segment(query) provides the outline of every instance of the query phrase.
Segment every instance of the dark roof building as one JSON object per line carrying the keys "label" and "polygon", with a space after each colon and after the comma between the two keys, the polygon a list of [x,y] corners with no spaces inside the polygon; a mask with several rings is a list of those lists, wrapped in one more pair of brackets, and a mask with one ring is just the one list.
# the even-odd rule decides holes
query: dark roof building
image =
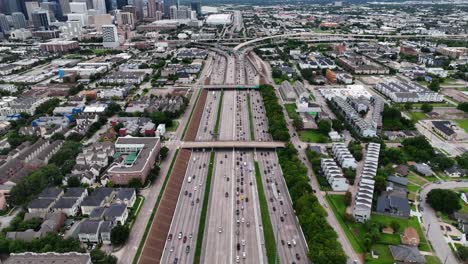
{"label": "dark roof building", "polygon": [[410,208],[408,200],[406,197],[406,193],[395,191],[390,192],[384,191],[378,198],[376,212],[392,216],[405,217],[405,218],[409,217],[410,213]]}
{"label": "dark roof building", "polygon": [[46,253],[35,253],[28,252],[24,253],[12,253],[7,259],[4,263],[7,264],[38,264],[43,263],[66,264],[91,264],[91,258],[89,253],[78,253],[74,252],[66,253],[56,253],[52,252]]}
{"label": "dark roof building", "polygon": [[417,247],[402,245],[395,246],[390,244],[389,248],[395,262],[400,264],[401,263],[423,264],[426,263],[425,257],[420,253]]}

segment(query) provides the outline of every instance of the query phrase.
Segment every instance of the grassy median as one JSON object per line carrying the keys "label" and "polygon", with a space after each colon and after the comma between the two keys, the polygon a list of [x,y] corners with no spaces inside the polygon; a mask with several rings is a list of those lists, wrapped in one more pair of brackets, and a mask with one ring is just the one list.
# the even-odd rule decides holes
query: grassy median
{"label": "grassy median", "polygon": [[211,151],[210,161],[209,165],[208,170],[206,185],[203,201],[202,209],[200,219],[197,237],[196,244],[194,260],[194,264],[196,264],[200,263],[201,253],[203,244],[203,240],[205,228],[207,211],[208,210],[209,196],[210,195],[212,178],[214,163],[215,153]]}
{"label": "grassy median", "polygon": [[273,228],[271,223],[270,216],[268,209],[267,199],[266,199],[261,177],[260,169],[257,161],[255,161],[255,176],[257,185],[261,214],[263,230],[265,243],[266,252],[269,264],[275,264],[276,254],[276,245]]}
{"label": "grassy median", "polygon": [[221,119],[222,106],[224,91],[221,91],[220,95],[220,99],[219,99],[217,115],[216,120],[214,131],[214,135],[215,134],[217,135],[219,132],[220,123]]}
{"label": "grassy median", "polygon": [[249,116],[250,134],[251,140],[255,140],[254,128],[253,117],[251,106],[251,102],[250,93],[248,93],[247,96],[248,112]]}
{"label": "grassy median", "polygon": [[171,162],[169,169],[167,173],[159,194],[155,205],[150,216],[150,218],[146,225],[144,234],[143,235],[142,239],[139,244],[136,254],[133,260],[134,264],[138,263],[139,258],[143,249],[143,247],[147,237],[156,212],[161,200],[166,186],[178,155],[179,149],[177,149]]}

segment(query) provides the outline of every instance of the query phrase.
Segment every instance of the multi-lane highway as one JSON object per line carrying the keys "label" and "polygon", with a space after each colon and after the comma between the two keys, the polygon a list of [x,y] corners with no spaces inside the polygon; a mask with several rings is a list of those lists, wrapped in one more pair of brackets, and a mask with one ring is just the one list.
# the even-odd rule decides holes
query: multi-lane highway
{"label": "multi-lane highway", "polygon": [[162,258],[161,263],[176,263],[176,258],[178,263],[193,263],[195,245],[201,211],[202,204],[206,183],[206,178],[210,154],[209,152],[193,152],[189,163],[187,169],[185,177],[178,200],[174,216],[166,243]]}
{"label": "multi-lane highway", "polygon": [[[267,262],[261,215],[259,205],[259,196],[255,173],[255,160],[260,165],[263,188],[268,201],[269,213],[274,230],[278,256],[281,263],[307,263],[307,249],[290,200],[279,166],[276,153],[272,151],[257,152],[234,149],[226,149],[215,152],[212,182],[209,197],[201,259],[201,263],[263,263]],[[227,91],[209,91],[195,141],[210,141],[214,140],[233,141],[272,141],[261,96],[258,91],[225,90]],[[201,210],[203,194],[205,190],[210,153],[206,152],[193,152],[188,167],[179,197],[175,214],[170,230],[162,260],[163,263],[170,263],[177,259],[178,263],[192,263],[194,258],[194,250]],[[210,84],[224,84],[255,85],[259,83],[259,73],[245,54],[231,55],[219,53],[213,56]],[[220,126],[217,135],[214,130],[218,111],[220,111]],[[249,97],[253,120],[253,128],[249,122]],[[252,128],[254,137],[250,138]]]}

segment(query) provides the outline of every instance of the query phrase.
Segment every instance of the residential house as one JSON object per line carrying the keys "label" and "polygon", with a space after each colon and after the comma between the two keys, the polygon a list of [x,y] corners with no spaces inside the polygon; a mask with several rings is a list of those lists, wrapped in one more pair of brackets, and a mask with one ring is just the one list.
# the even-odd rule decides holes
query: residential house
{"label": "residential house", "polygon": [[119,188],[115,196],[114,203],[120,204],[124,204],[129,208],[133,207],[134,203],[135,205],[136,197],[136,193],[135,189],[131,188],[121,188],[120,190]]}
{"label": "residential house", "polygon": [[418,248],[413,246],[401,245],[390,245],[389,248],[395,262],[398,263],[405,264],[409,263],[414,264],[425,264],[426,262],[425,257],[420,253]]}
{"label": "residential house", "polygon": [[68,216],[74,216],[78,213],[79,209],[79,206],[81,202],[78,197],[62,197],[56,202],[52,208],[53,212],[62,212]]}
{"label": "residential house", "polygon": [[355,158],[353,156],[348,149],[344,143],[334,143],[332,147],[332,150],[336,160],[337,160],[341,167],[345,168],[349,168],[356,169],[357,165]]}
{"label": "residential house", "polygon": [[434,175],[434,173],[429,165],[428,165],[424,163],[416,163],[414,166],[416,171],[422,175],[425,176],[430,176]]}
{"label": "residential house", "polygon": [[111,232],[114,225],[113,224],[111,221],[102,221],[99,229],[99,233],[101,238],[102,243],[107,245],[111,244]]}
{"label": "residential house", "polygon": [[128,210],[126,205],[124,204],[111,204],[104,212],[104,219],[110,221],[112,221],[112,223],[117,224],[124,225],[128,217]]}
{"label": "residential house", "polygon": [[325,158],[321,159],[321,168],[324,176],[334,191],[347,191],[349,186],[346,178],[344,177],[342,172],[333,159],[328,159]]}
{"label": "residential house", "polygon": [[79,240],[83,243],[98,243],[101,241],[100,237],[99,230],[101,223],[101,221],[97,220],[90,220],[86,219],[80,223],[79,228],[78,236]]}
{"label": "residential house", "polygon": [[455,164],[451,167],[445,170],[444,171],[445,174],[450,177],[463,177],[467,175],[468,174],[468,170],[462,168]]}
{"label": "residential house", "polygon": [[111,188],[101,187],[103,188],[98,188],[93,191],[89,196],[85,197],[82,203],[81,204],[81,210],[83,215],[89,215],[92,211],[94,209],[98,207],[102,207],[109,203],[113,199],[114,195],[114,190]]}
{"label": "residential house", "polygon": [[391,216],[408,218],[410,215],[410,211],[411,211],[407,197],[407,193],[399,191],[384,191],[378,198],[377,203],[376,212],[387,215]]}

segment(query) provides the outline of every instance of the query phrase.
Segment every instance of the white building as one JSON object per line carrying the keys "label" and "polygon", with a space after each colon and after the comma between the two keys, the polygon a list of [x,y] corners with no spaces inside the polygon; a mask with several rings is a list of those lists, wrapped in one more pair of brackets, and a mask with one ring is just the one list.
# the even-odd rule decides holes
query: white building
{"label": "white building", "polygon": [[232,19],[232,14],[212,14],[207,17],[205,21],[206,24],[212,26],[223,25],[227,25],[232,23],[233,17]]}
{"label": "white building", "polygon": [[353,211],[353,216],[357,222],[365,222],[370,219],[371,213],[373,196],[374,192],[374,185],[375,183],[374,178],[377,172],[378,164],[378,160],[380,149],[380,144],[374,143],[369,143],[368,146],[360,179],[358,186],[358,190],[355,197]]}
{"label": "white building", "polygon": [[345,168],[349,168],[356,169],[357,165],[355,158],[352,155],[344,143],[337,143],[333,144],[332,149],[334,155],[341,167]]}
{"label": "white building", "polygon": [[103,42],[103,46],[106,48],[115,48],[119,46],[119,41],[117,31],[117,29],[115,25],[103,25],[102,28]]}
{"label": "white building", "polygon": [[321,162],[321,167],[323,174],[334,191],[347,191],[349,186],[345,177],[344,177],[342,172],[333,159],[322,159]]}

